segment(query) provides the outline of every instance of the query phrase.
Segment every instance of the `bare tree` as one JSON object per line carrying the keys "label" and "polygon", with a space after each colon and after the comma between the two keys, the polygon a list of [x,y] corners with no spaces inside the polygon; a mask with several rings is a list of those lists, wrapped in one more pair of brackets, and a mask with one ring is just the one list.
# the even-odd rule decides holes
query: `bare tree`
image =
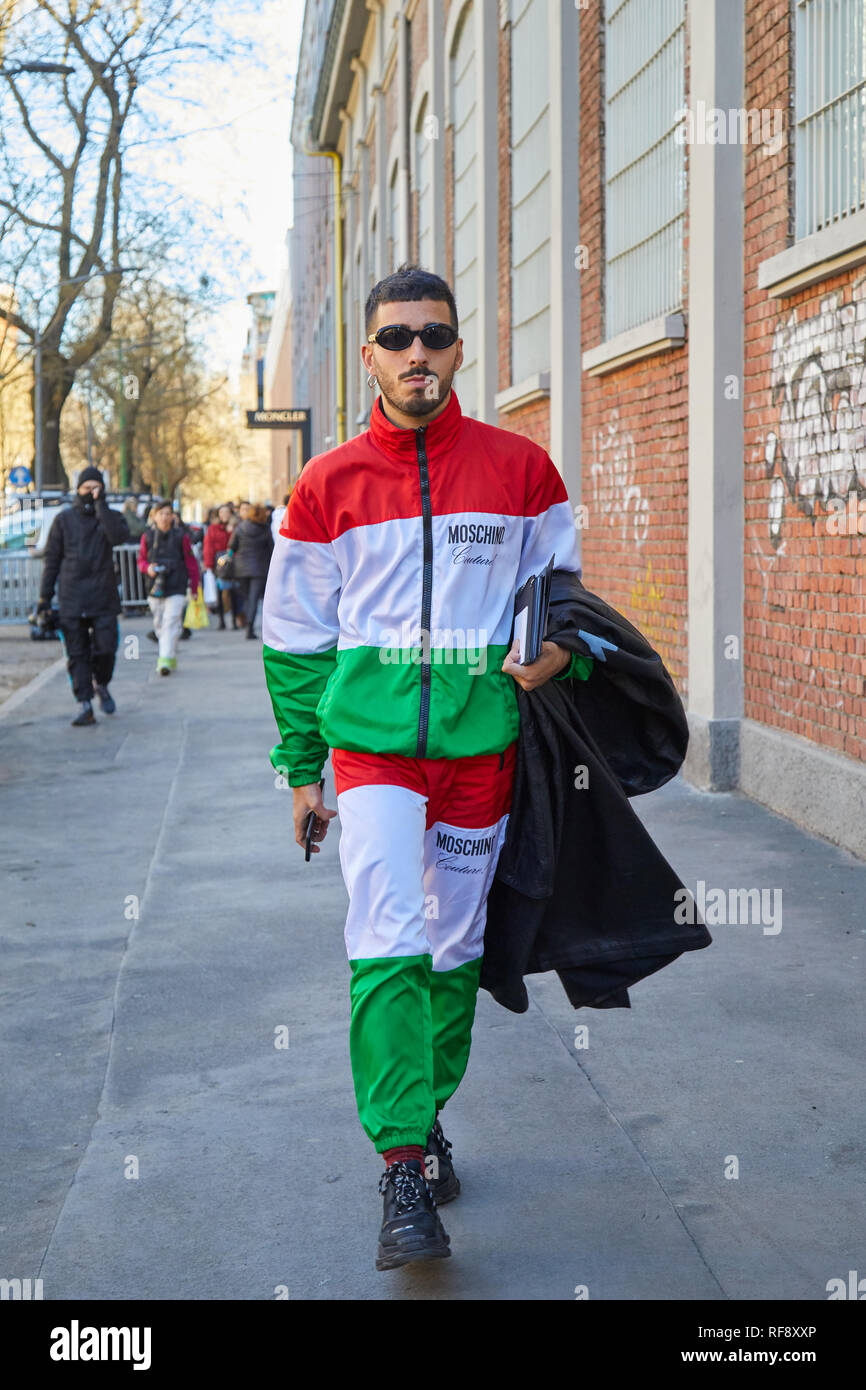
{"label": "bare tree", "polygon": [[[167,285],[154,276],[123,289],[116,305],[111,339],[88,366],[85,402],[89,417],[96,400],[96,426],[89,441],[91,454],[98,437],[100,453],[113,472],[118,486],[140,490],[145,482],[137,449],[138,420],[155,415],[178,399],[179,386],[183,397],[197,398],[201,390],[198,375],[190,386],[189,367],[204,350],[200,337],[219,301],[205,275],[201,277],[195,294]],[[79,457],[85,434],[74,428],[64,432],[64,449],[68,440]],[[149,468],[147,452],[142,463]]]}
{"label": "bare tree", "polygon": [[[204,49],[214,6],[204,0],[24,0],[6,29],[6,57],[0,92],[0,281],[37,283],[38,291],[27,304],[22,295],[0,301],[0,316],[41,349],[44,484],[65,486],[60,449],[60,420],[77,372],[107,344],[125,265],[145,241],[153,218],[145,209],[128,207],[125,135],[142,88],[197,49]],[[75,71],[58,79],[17,76],[11,50],[26,42],[26,54],[74,66]]]}

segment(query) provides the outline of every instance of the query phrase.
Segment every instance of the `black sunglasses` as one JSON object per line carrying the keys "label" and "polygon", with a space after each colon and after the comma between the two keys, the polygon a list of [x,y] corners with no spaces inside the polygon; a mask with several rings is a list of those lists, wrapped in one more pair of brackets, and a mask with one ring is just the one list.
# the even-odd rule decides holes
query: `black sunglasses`
{"label": "black sunglasses", "polygon": [[395,324],[383,326],[375,333],[368,335],[368,342],[377,344],[388,351],[403,351],[412,345],[416,336],[420,338],[423,346],[430,350],[443,350],[453,345],[459,336],[458,331],[448,324],[434,322],[426,325],[420,330],[410,329],[407,325]]}

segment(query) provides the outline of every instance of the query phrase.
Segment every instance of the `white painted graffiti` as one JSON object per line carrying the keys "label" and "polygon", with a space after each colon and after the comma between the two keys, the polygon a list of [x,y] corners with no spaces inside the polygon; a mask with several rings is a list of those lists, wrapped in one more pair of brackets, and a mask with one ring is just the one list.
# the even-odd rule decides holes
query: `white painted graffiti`
{"label": "white painted graffiti", "polygon": [[852,287],[851,303],[843,303],[840,291],[822,298],[818,313],[799,322],[796,308],[778,325],[773,338],[771,360],[771,396],[779,411],[777,429],[767,434],[764,445],[764,459],[770,484],[768,504],[769,535],[774,546],[780,543],[787,499],[813,521],[817,518],[816,504],[820,501],[826,511],[831,498],[846,499],[850,490],[866,495],[866,309],[866,276]]}
{"label": "white painted graffiti", "polygon": [[642,495],[636,480],[636,451],[632,434],[627,431],[619,431],[619,411],[614,408],[605,427],[593,431],[591,473],[594,497],[595,515],[601,518],[602,522],[619,529],[623,541],[631,540],[639,547],[646,539],[649,528],[649,502]]}

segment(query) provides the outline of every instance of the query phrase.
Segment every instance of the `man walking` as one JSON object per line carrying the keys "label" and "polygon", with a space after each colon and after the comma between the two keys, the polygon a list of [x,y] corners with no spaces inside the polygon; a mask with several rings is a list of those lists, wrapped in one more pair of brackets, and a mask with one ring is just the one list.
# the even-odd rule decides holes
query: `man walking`
{"label": "man walking", "polygon": [[[448,1257],[450,1243],[436,1209],[461,1191],[438,1116],[461,1082],[468,1060],[483,948],[486,902],[508,821],[519,721],[514,681],[528,690],[577,670],[569,652],[549,641],[531,667],[518,665],[509,646],[515,590],[555,554],[555,567],[580,573],[576,531],[563,480],[545,451],[524,437],[464,417],[451,382],[463,359],[453,293],[439,276],[405,265],[372,288],[367,304],[363,361],[378,390],[367,432],[309,461],[293,491],[270,566],[263,615],[265,669],[280,738],[270,757],[293,787],[295,836],[302,844],[308,813],[315,815],[314,841],[321,841],[337,812],[341,821],[340,860],[350,900],[344,936],[351,968],[350,1056],[360,1122],[387,1166],[379,1185],[385,1204],[376,1264],[383,1271],[413,1260]],[[330,746],[339,812],[325,808],[318,780]]]}
{"label": "man walking", "polygon": [[115,713],[116,704],[108,689],[113,674],[119,637],[118,615],[121,609],[112,548],[129,540],[129,529],[123,516],[107,506],[101,472],[91,465],[80,472],[74,504],[62,510],[52,523],[45,549],[38,613],[48,612],[56,584],[58,591],[58,607],[70,681],[80,708],[72,723],[75,727],[96,724],[92,703],[94,691],[105,714]]}

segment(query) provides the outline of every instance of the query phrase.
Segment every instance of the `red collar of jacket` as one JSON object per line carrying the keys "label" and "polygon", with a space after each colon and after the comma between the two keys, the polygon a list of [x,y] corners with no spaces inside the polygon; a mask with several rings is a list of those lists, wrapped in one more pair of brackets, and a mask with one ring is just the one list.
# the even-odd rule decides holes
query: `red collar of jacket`
{"label": "red collar of jacket", "polygon": [[370,432],[376,445],[390,457],[415,464],[417,460],[417,444],[416,437],[420,428],[425,428],[424,444],[428,457],[445,452],[455,445],[460,434],[463,421],[462,411],[456,394],[452,387],[447,405],[441,413],[424,426],[423,418],[419,427],[411,428],[399,427],[392,423],[385,414],[382,407],[382,396],[378,396],[371,411]]}

